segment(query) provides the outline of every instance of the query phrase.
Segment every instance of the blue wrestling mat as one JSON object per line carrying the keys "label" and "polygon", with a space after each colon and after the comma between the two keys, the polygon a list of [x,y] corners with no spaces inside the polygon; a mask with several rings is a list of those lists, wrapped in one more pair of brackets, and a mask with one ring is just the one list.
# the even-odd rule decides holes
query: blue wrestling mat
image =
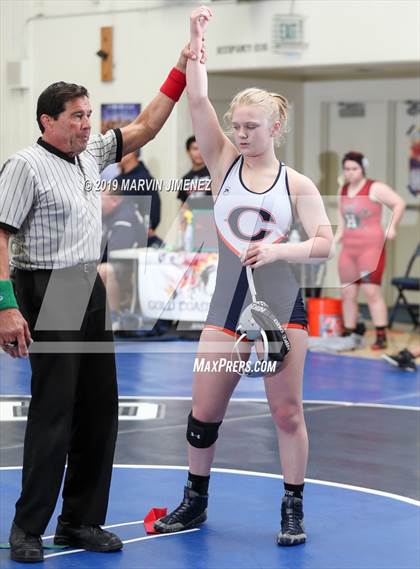
{"label": "blue wrestling mat", "polygon": [[[180,501],[186,472],[177,468],[124,466],[115,468],[113,479],[109,513],[107,522],[125,543],[123,551],[118,553],[101,554],[75,550],[46,550],[45,567],[53,569],[119,569],[188,569],[250,569],[292,569],[414,569],[418,568],[419,509],[411,499],[378,493],[308,482],[305,491],[305,522],[309,538],[305,545],[289,548],[278,547],[274,541],[278,530],[282,482],[277,475],[250,474],[235,472],[214,472],[212,478],[208,522],[198,529],[179,534],[160,536],[147,536],[141,522],[151,507],[172,507]],[[14,501],[19,492],[20,469],[0,470],[2,490],[0,520],[12,519]],[[0,552],[2,569],[13,569],[23,565],[9,561],[7,549]],[[8,528],[1,524],[1,542],[7,541]],[[50,537],[54,531],[56,515],[45,534]],[[52,537],[45,539],[45,545],[52,544]]]}

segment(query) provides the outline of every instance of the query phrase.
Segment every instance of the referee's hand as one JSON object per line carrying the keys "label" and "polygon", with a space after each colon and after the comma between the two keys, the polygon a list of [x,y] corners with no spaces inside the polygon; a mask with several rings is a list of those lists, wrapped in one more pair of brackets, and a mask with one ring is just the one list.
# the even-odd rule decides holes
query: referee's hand
{"label": "referee's hand", "polygon": [[28,357],[28,346],[33,342],[28,325],[19,310],[13,308],[0,311],[0,347],[13,358],[17,358]]}

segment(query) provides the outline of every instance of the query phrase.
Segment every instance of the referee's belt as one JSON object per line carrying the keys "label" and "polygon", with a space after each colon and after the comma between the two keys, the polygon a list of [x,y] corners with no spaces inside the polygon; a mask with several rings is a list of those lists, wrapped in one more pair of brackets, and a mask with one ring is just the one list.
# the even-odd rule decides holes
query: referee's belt
{"label": "referee's belt", "polygon": [[[30,271],[46,271],[50,272],[55,271],[68,271],[88,273],[93,273],[98,271],[99,260],[98,262],[90,262],[73,265],[69,267],[58,268],[50,268],[46,269],[42,268],[37,269],[33,269]],[[18,267],[13,266],[12,269],[14,271],[30,272],[29,270]]]}
{"label": "referee's belt", "polygon": [[88,262],[86,263],[81,263],[70,267],[66,267],[62,269],[57,270],[80,271],[84,273],[90,273],[97,272],[98,264],[100,263],[96,262]]}

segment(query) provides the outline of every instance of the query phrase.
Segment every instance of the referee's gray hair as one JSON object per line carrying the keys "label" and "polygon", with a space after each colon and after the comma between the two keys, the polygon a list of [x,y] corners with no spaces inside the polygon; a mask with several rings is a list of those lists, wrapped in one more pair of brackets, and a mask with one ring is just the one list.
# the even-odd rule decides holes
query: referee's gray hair
{"label": "referee's gray hair", "polygon": [[36,116],[38,125],[42,133],[45,131],[40,119],[42,114],[46,114],[56,119],[65,109],[66,102],[73,99],[81,97],[90,97],[87,89],[83,86],[71,83],[61,81],[49,85],[40,95],[37,102],[37,111]]}

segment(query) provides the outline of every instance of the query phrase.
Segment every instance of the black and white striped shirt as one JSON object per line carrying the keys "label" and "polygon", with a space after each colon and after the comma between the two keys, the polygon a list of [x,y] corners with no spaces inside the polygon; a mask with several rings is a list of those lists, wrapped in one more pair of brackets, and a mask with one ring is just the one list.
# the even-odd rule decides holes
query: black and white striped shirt
{"label": "black and white striped shirt", "polygon": [[11,244],[11,265],[26,270],[66,268],[82,263],[95,262],[100,259],[101,221],[100,172],[109,164],[120,161],[122,156],[122,135],[120,129],[110,130],[104,135],[92,135],[85,150],[73,159],[41,139],[33,145],[11,156],[0,170],[0,227],[12,233]]}

